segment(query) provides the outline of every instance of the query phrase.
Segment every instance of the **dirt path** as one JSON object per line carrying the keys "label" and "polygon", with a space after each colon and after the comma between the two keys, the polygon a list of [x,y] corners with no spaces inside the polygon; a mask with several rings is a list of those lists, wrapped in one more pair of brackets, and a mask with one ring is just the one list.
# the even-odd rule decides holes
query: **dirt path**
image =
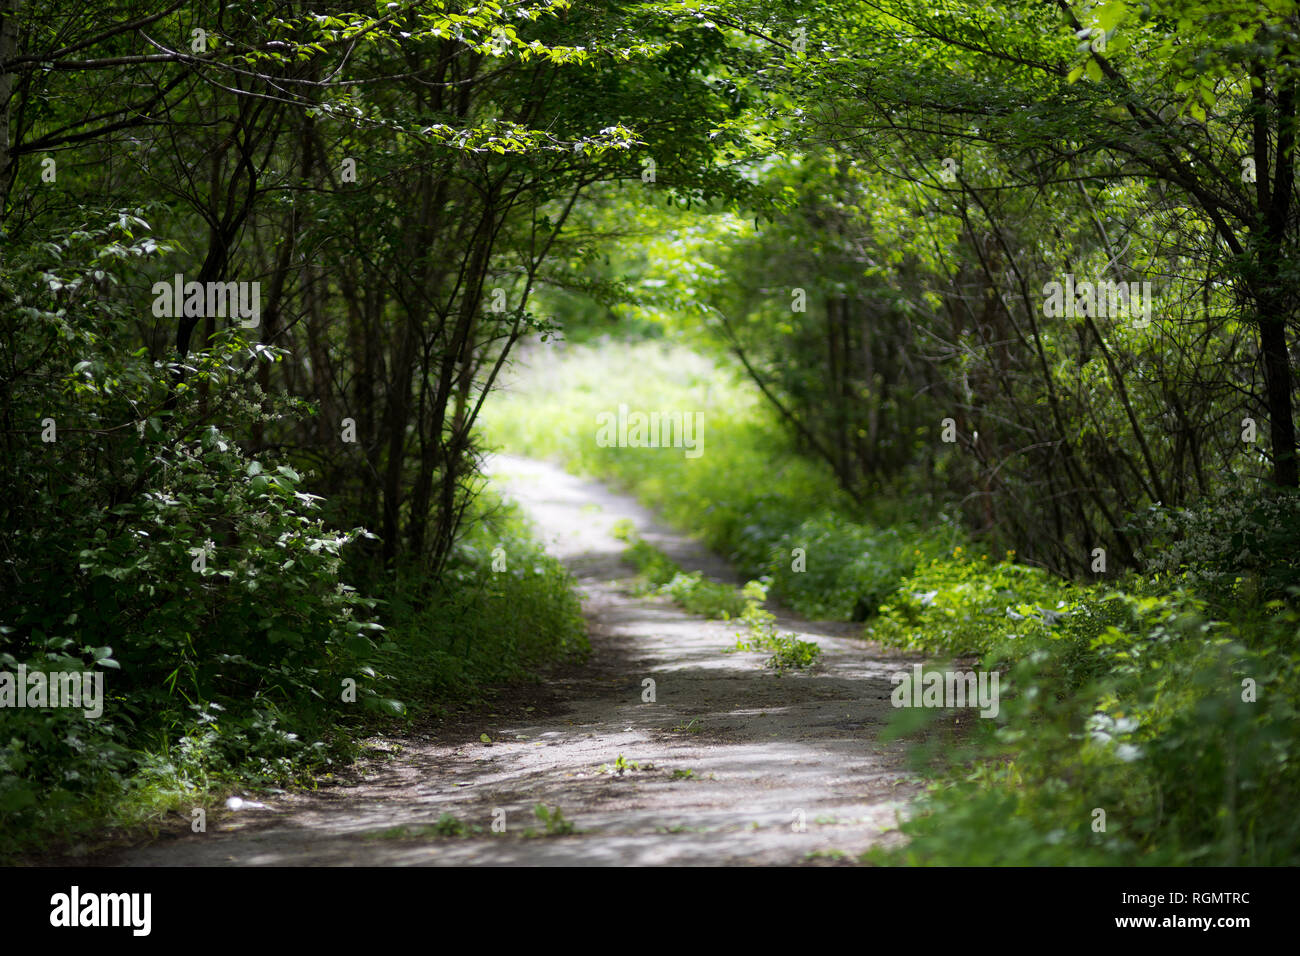
{"label": "dirt path", "polygon": [[[375,746],[389,753],[363,763],[350,784],[269,800],[266,808],[211,815],[207,833],[185,835],[117,854],[110,862],[127,865],[784,864],[831,859],[814,851],[855,854],[890,838],[897,811],[918,789],[901,765],[901,744],[880,745],[875,736],[891,716],[889,675],[908,661],[851,637],[856,625],[806,623],[782,614],[781,626],[821,645],[823,662],[811,673],[780,676],[762,667],[763,653],[723,653],[735,644],[735,626],[702,620],[665,602],[629,597],[619,585],[630,573],[609,530],[620,517],[634,520],[641,534],[688,568],[735,580],[726,564],[661,525],[632,499],[543,463],[499,456],[489,469],[532,516],[547,547],[573,570],[584,593],[593,651],[588,665],[498,702],[496,714],[437,729],[436,736],[386,738]],[[559,807],[580,833],[527,839],[525,828],[541,829],[532,809],[539,802]],[[425,830],[445,812],[482,829],[482,835],[442,836]],[[620,775],[598,771],[621,756],[643,767]],[[492,835],[493,810],[505,810],[506,834]],[[642,701],[645,677],[655,681],[655,702]]]}

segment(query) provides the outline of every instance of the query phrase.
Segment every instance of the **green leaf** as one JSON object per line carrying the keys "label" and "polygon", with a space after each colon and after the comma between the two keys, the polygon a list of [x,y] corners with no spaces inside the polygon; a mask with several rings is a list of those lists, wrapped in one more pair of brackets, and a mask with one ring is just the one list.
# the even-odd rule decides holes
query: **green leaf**
{"label": "green leaf", "polygon": [[1094,9],[1093,15],[1098,25],[1104,30],[1108,32],[1114,29],[1125,19],[1129,12],[1127,4],[1121,0],[1111,0]]}
{"label": "green leaf", "polygon": [[0,812],[14,813],[36,805],[37,799],[34,792],[25,788],[18,788],[0,792]]}

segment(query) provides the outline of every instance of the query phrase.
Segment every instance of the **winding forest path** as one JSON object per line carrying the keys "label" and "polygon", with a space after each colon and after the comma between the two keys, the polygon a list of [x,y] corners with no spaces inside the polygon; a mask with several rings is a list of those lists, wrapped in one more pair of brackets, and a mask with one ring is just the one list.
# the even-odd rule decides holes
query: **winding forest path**
{"label": "winding forest path", "polygon": [[[735,581],[728,566],[684,536],[664,528],[633,499],[540,462],[498,456],[488,471],[529,512],[545,545],[572,570],[582,590],[593,651],[588,663],[504,697],[486,714],[435,728],[435,736],[388,737],[371,742],[375,752],[338,785],[267,800],[265,807],[211,815],[206,834],[190,833],[113,855],[108,862],[124,865],[513,865],[791,864],[857,854],[883,841],[896,840],[896,813],[919,789],[902,764],[902,744],[881,745],[876,735],[891,717],[889,675],[911,661],[853,637],[859,625],[814,623],[778,613],[778,625],[822,646],[820,664],[811,672],[780,675],[762,667],[764,653],[724,652],[736,643],[736,625],[705,621],[661,599],[631,597],[621,584],[631,575],[610,529],[623,517],[685,568]],[[560,809],[579,833],[528,839],[525,829],[542,829],[532,810],[540,802]],[[479,836],[441,836],[428,829],[444,813],[483,829]],[[621,756],[642,766],[619,775],[599,770]],[[490,833],[495,810],[505,810],[506,834]],[[655,702],[642,702],[644,678],[655,680]]]}

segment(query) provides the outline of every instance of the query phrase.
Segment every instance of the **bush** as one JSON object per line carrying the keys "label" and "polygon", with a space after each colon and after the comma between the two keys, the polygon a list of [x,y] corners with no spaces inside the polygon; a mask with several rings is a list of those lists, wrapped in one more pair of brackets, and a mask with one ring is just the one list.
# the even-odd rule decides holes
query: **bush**
{"label": "bush", "polygon": [[[982,636],[963,626],[926,632],[910,646],[984,648],[983,667],[1004,670],[998,719],[976,721],[965,750],[952,752],[917,814],[902,826],[911,841],[901,852],[871,854],[872,861],[956,865],[1294,865],[1300,858],[1300,829],[1291,810],[1300,794],[1300,742],[1292,732],[1296,718],[1295,679],[1300,676],[1300,651],[1294,615],[1277,613],[1266,629],[1246,635],[1206,616],[1206,603],[1188,592],[1163,593],[1137,579],[1126,590],[1076,589],[1061,618],[1013,629],[998,621]],[[1014,595],[1024,610],[1042,599],[1042,591],[1032,585]],[[946,599],[952,603],[963,586],[959,574]]]}
{"label": "bush", "polygon": [[504,503],[491,494],[481,493],[465,534],[458,543],[440,582],[430,585],[404,578],[395,585],[387,616],[391,640],[381,655],[379,669],[390,676],[387,691],[411,704],[415,713],[440,714],[453,704],[481,701],[490,685],[535,677],[539,668],[558,661],[583,659],[590,650],[580,604],[571,574],[535,540],[517,506]]}
{"label": "bush", "polygon": [[1199,502],[1195,508],[1175,509],[1153,506],[1133,521],[1134,526],[1152,541],[1140,556],[1148,573],[1183,578],[1213,601],[1225,606],[1259,603],[1292,597],[1292,589],[1300,587],[1300,495],[1293,491],[1268,495],[1244,495],[1234,492]]}
{"label": "bush", "polygon": [[340,552],[363,531],[340,532],[325,527],[299,473],[270,457],[251,459],[234,438],[267,412],[242,398],[251,368],[280,356],[275,350],[247,344],[231,329],[183,365],[153,361],[126,346],[127,304],[111,292],[125,262],[151,254],[159,245],[134,235],[148,227],[135,215],[123,214],[99,230],[74,230],[60,245],[18,253],[0,291],[0,325],[15,354],[40,357],[26,365],[8,364],[0,374],[0,408],[10,429],[0,464],[0,510],[4,548],[0,571],[0,670],[96,671],[106,675],[104,714],[97,719],[51,709],[0,710],[0,825],[7,837],[32,841],[61,826],[70,807],[92,810],[123,795],[137,771],[188,782],[238,769],[250,780],[284,779],[346,753],[347,742],[331,730],[346,710],[339,691],[344,678],[354,678],[362,705],[394,708],[376,694],[374,603],[340,581]]}
{"label": "bush", "polygon": [[[844,516],[827,511],[802,522],[797,528],[781,536],[769,568],[774,595],[801,614],[812,619],[865,620],[874,615],[889,595],[893,594],[918,563],[952,550],[956,542],[965,540],[951,524],[944,524],[927,534],[911,524],[881,529],[847,520]],[[796,572],[791,556],[796,548],[803,549],[803,569]]]}
{"label": "bush", "polygon": [[1070,613],[1071,586],[1044,571],[1007,560],[993,563],[986,554],[974,559],[959,545],[949,558],[933,560],[901,581],[893,595],[879,608],[879,618],[867,626],[867,634],[888,644],[939,654],[983,655],[999,641],[1043,635]]}

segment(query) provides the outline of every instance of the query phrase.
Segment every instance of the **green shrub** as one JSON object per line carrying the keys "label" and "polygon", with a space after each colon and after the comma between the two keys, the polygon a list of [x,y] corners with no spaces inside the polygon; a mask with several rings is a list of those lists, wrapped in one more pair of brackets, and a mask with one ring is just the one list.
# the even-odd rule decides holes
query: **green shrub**
{"label": "green shrub", "polygon": [[[1187,592],[1142,593],[1096,588],[1078,590],[1064,618],[1015,631],[1000,625],[982,640],[985,667],[1003,669],[1001,712],[996,720],[976,720],[965,750],[952,752],[917,814],[902,827],[910,839],[905,850],[871,855],[872,861],[972,865],[1294,865],[1300,858],[1300,829],[1291,810],[1300,794],[1300,741],[1293,732],[1300,661],[1295,616],[1279,613],[1270,619],[1267,641],[1255,631],[1252,650],[1229,625],[1208,619],[1204,602]],[[1026,609],[1043,594],[1034,585],[1017,594]],[[949,644],[967,631],[958,628],[937,639]],[[1136,592],[1151,589],[1134,580]]]}
{"label": "green shrub", "polygon": [[509,681],[534,678],[540,666],[567,659],[582,659],[589,651],[585,622],[570,573],[534,539],[518,507],[484,491],[476,499],[476,508],[440,582],[427,587],[405,578],[394,588],[386,619],[392,640],[380,657],[379,668],[389,676],[389,693],[409,703],[416,712],[442,713],[452,704],[480,701],[487,687]]}
{"label": "green shrub", "polygon": [[814,643],[800,640],[793,635],[780,635],[774,626],[775,616],[762,608],[767,592],[766,582],[751,580],[740,590],[708,579],[698,572],[687,573],[658,549],[638,537],[630,522],[623,521],[615,527],[614,535],[630,543],[622,556],[640,572],[639,592],[667,595],[686,610],[714,619],[735,620],[746,629],[738,634],[735,650],[776,652],[764,665],[782,672],[790,668],[805,669],[815,664],[821,648]]}
{"label": "green shrub", "polygon": [[1154,506],[1135,518],[1132,524],[1151,539],[1149,545],[1139,557],[1148,573],[1179,577],[1224,607],[1290,598],[1294,588],[1300,587],[1300,495],[1293,491],[1267,495],[1241,494],[1235,491],[1200,501],[1195,507],[1176,509]]}
{"label": "green shrub", "polygon": [[[812,619],[865,620],[875,614],[883,602],[900,587],[900,583],[920,563],[950,551],[964,538],[948,523],[926,534],[912,525],[881,529],[847,520],[844,516],[826,511],[800,523],[797,528],[781,536],[769,567],[775,596],[801,614]],[[793,556],[796,548],[803,550],[802,570],[795,570]]]}
{"label": "green shrub", "polygon": [[124,213],[99,230],[78,229],[34,259],[32,250],[18,253],[1,279],[0,320],[6,340],[40,361],[0,369],[0,408],[24,430],[8,433],[0,467],[4,560],[0,565],[0,669],[97,670],[106,676],[104,714],[97,719],[51,709],[0,710],[0,828],[8,839],[0,854],[66,826],[71,810],[91,816],[136,791],[186,792],[193,781],[222,779],[237,770],[245,781],[282,780],[346,754],[348,741],[332,729],[348,714],[340,693],[343,679],[355,679],[359,706],[391,706],[376,694],[374,604],[340,580],[342,549],[364,532],[328,529],[300,473],[272,457],[251,458],[235,440],[263,416],[296,411],[280,402],[266,410],[242,398],[247,378],[258,362],[279,360],[278,351],[242,341],[239,329],[224,331],[184,364],[154,362],[126,345],[126,298],[112,293],[128,261],[153,254],[160,246],[134,234],[148,228],[138,217]]}
{"label": "green shrub", "polygon": [[959,545],[950,558],[933,560],[902,580],[895,591],[879,609],[879,617],[868,626],[866,634],[891,645],[940,654],[982,655],[1000,640],[1041,636],[1067,617],[1074,589],[1046,572],[1007,560],[993,563],[986,555],[970,558]]}

